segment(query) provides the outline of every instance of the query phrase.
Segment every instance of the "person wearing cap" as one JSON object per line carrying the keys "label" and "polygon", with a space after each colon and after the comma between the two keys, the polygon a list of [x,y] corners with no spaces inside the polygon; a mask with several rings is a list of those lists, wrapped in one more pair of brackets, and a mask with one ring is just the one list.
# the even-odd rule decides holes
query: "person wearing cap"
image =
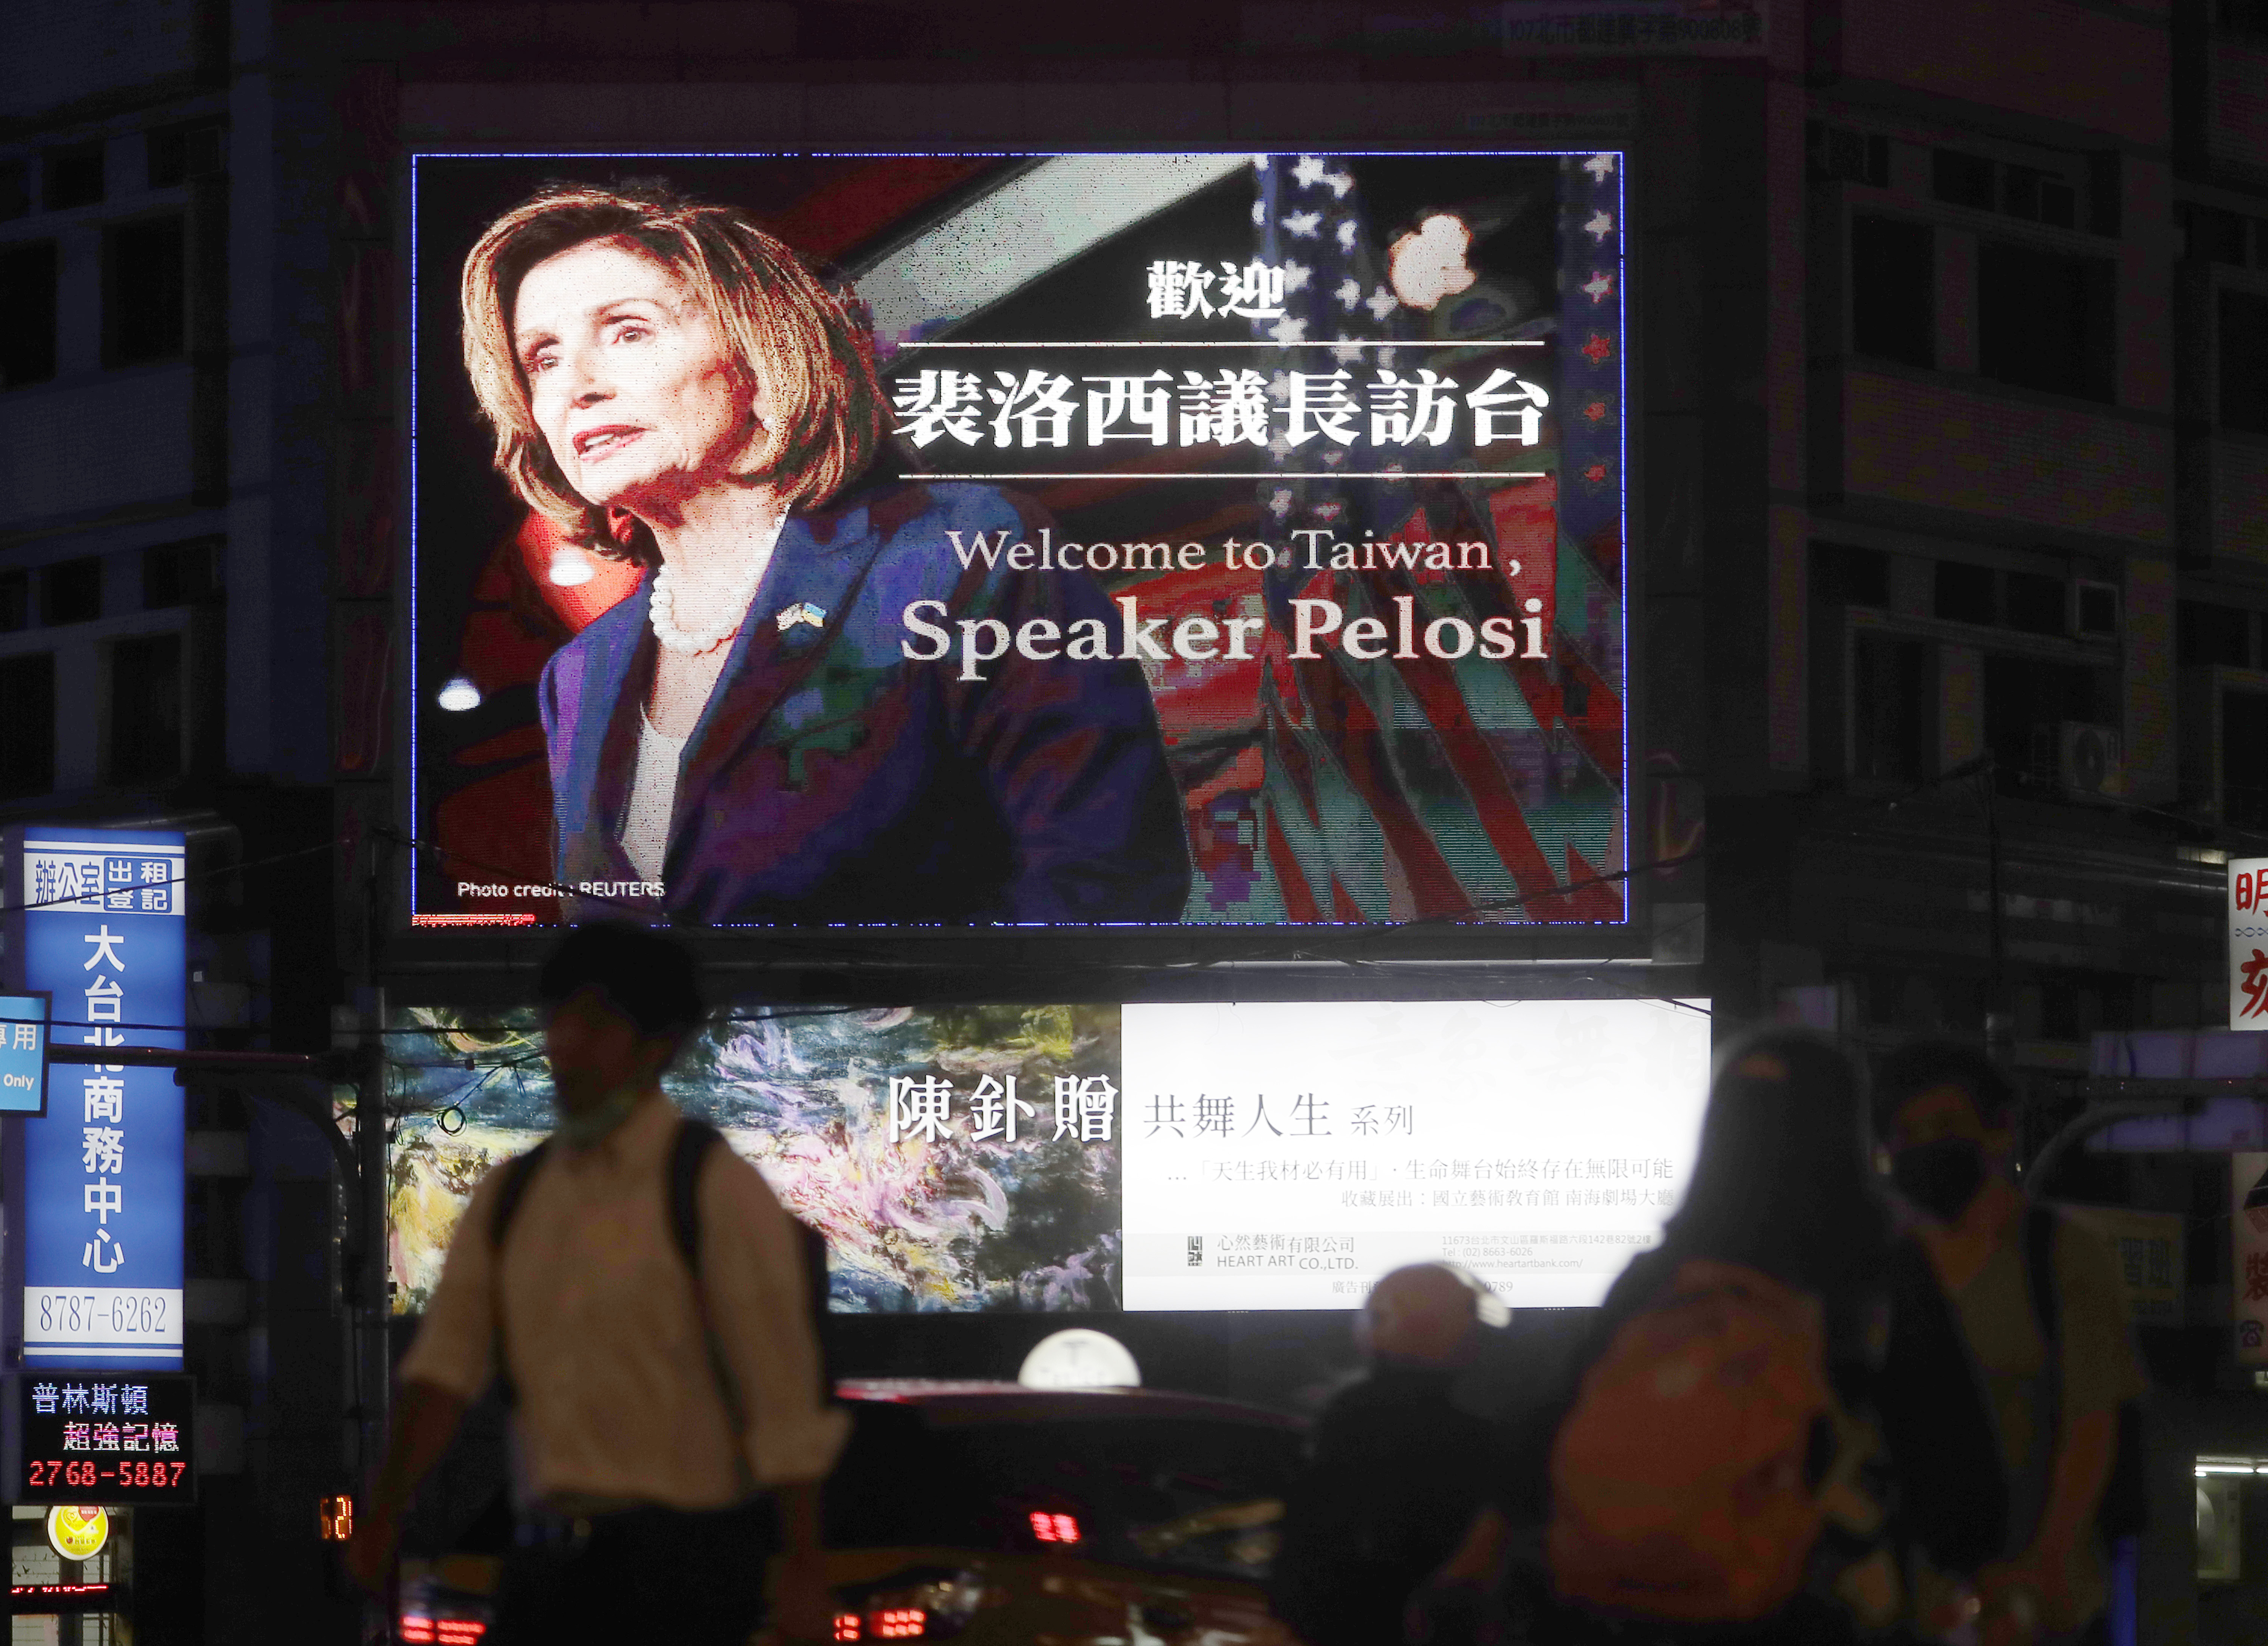
{"label": "person wearing cap", "polygon": [[401,1364],[394,1426],[347,1557],[350,1572],[368,1589],[384,1586],[408,1500],[447,1446],[466,1407],[499,1374],[512,1392],[519,1530],[488,1645],[666,1639],[687,1646],[741,1646],[764,1617],[767,1556],[785,1546],[770,1605],[775,1634],[796,1643],[828,1639],[832,1619],[819,1540],[819,1488],[847,1434],[847,1418],[824,1402],[800,1242],[794,1225],[754,1168],[721,1145],[692,1156],[693,1257],[678,1248],[671,1204],[682,1121],[659,1080],[704,1012],[692,958],[667,938],[624,924],[578,928],[560,942],[539,978],[559,1123],[530,1170],[512,1161],[489,1173],[470,1199],[418,1335]]}
{"label": "person wearing cap", "polygon": [[1893,1050],[1878,1065],[1872,1093],[1876,1130],[1889,1153],[1892,1183],[1918,1216],[1919,1240],[1988,1392],[2007,1487],[2004,1552],[1977,1574],[1987,1640],[2074,1641],[2088,1637],[2110,1594],[2099,1519],[2117,1459],[2120,1415],[2145,1392],[2114,1258],[2100,1237],[2064,1213],[2043,1206],[2029,1209],[2014,1178],[2017,1091],[1982,1051],[1956,1042],[1923,1040]]}
{"label": "person wearing cap", "polygon": [[1334,1398],[1315,1424],[1307,1469],[1288,1499],[1270,1594],[1276,1614],[1310,1646],[1373,1646],[1401,1639],[1403,1613],[1410,1596],[1455,1548],[1484,1498],[1491,1478],[1495,1428],[1487,1418],[1459,1404],[1457,1385],[1481,1351],[1484,1330],[1508,1319],[1505,1305],[1468,1273],[1449,1264],[1425,1263],[1397,1269],[1379,1281],[1357,1319],[1356,1333],[1371,1363],[1368,1376]]}

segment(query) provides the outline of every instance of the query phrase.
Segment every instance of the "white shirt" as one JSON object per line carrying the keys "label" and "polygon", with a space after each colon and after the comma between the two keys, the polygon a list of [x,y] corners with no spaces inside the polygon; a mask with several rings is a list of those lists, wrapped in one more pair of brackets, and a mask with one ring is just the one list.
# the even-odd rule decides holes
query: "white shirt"
{"label": "white shirt", "polygon": [[518,1405],[514,1415],[527,1495],[538,1502],[646,1502],[689,1510],[728,1506],[747,1487],[818,1480],[827,1473],[849,1429],[844,1414],[824,1405],[798,1235],[756,1170],[727,1149],[712,1149],[696,1182],[702,1283],[716,1341],[737,1392],[746,1474],[735,1467],[733,1429],[697,1313],[690,1275],[667,1226],[667,1157],[680,1115],[671,1102],[650,1096],[607,1139],[581,1150],[555,1143],[528,1181],[507,1235],[499,1290],[490,1246],[498,1171],[482,1180],[460,1222],[421,1329],[399,1369],[402,1380],[429,1382],[471,1401],[490,1379],[499,1295]]}
{"label": "white shirt", "polygon": [[665,858],[681,757],[688,738],[672,738],[658,731],[642,709],[638,748],[621,841],[622,850],[643,881],[659,882]]}

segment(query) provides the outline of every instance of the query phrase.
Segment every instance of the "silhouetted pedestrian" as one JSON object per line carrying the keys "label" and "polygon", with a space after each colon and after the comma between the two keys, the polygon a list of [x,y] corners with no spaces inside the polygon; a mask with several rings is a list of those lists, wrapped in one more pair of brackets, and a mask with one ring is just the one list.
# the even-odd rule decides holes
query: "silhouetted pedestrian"
{"label": "silhouetted pedestrian", "polygon": [[[1535,1642],[1713,1639],[1826,1643],[1894,1635],[1908,1608],[1900,1562],[1889,1540],[1887,1458],[1867,1416],[1887,1329],[1887,1277],[1895,1230],[1869,1158],[1865,1112],[1854,1069],[1828,1041],[1798,1032],[1770,1032],[1739,1043],[1719,1062],[1688,1194],[1657,1247],[1634,1258],[1616,1281],[1557,1393],[1509,1423],[1499,1488],[1418,1620],[1440,1620],[1442,1638],[1471,1632]],[[1498,1598],[1476,1625],[1471,1596],[1491,1584]]]}
{"label": "silhouetted pedestrian", "polygon": [[[1977,1570],[1987,1640],[2078,1640],[2098,1629],[2109,1588],[2099,1520],[2119,1453],[2120,1415],[2144,1392],[2114,1259],[2098,1235],[2056,1209],[2029,1206],[2014,1181],[2016,1091],[1983,1052],[1955,1043],[1926,1040],[1893,1051],[1878,1067],[1873,1104],[1899,1193],[1920,1212],[1919,1239],[1988,1390],[2005,1481],[1999,1555]],[[1901,1425],[1926,1431],[1926,1413]]]}
{"label": "silhouetted pedestrian", "polygon": [[659,1078],[704,1014],[692,959],[676,944],[635,927],[596,923],[562,941],[540,977],[559,1121],[549,1141],[489,1172],[467,1206],[420,1333],[404,1360],[390,1444],[350,1554],[350,1570],[371,1588],[384,1583],[404,1505],[492,1374],[506,1379],[518,1444],[518,1545],[508,1561],[492,1646],[641,1640],[740,1646],[763,1619],[766,1560],[784,1540],[786,1561],[772,1598],[775,1629],[791,1642],[828,1640],[832,1615],[819,1545],[818,1487],[843,1441],[847,1421],[823,1404],[799,1235],[761,1177],[709,1128],[681,1118]]}
{"label": "silhouetted pedestrian", "polygon": [[1357,1323],[1371,1363],[1368,1375],[1335,1398],[1316,1422],[1308,1467],[1289,1499],[1270,1589],[1277,1614],[1311,1646],[1375,1646],[1398,1640],[1410,1596],[1455,1548],[1491,1484],[1494,1425],[1458,1403],[1456,1384],[1479,1353],[1482,1333],[1507,1318],[1503,1304],[1463,1270],[1428,1262],[1397,1269],[1377,1282]]}

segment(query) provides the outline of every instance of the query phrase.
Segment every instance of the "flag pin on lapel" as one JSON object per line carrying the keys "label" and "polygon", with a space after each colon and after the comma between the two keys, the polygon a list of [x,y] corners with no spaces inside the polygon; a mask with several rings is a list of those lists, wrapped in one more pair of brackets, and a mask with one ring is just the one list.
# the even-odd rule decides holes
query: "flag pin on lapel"
{"label": "flag pin on lapel", "polygon": [[826,618],[825,610],[806,600],[784,608],[777,613],[776,621],[778,630],[784,634],[800,625],[808,625],[814,628],[823,628]]}

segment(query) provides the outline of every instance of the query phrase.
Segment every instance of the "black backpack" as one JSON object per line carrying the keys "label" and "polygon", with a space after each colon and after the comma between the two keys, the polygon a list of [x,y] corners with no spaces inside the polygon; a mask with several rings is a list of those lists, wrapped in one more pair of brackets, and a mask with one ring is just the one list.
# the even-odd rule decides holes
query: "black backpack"
{"label": "black backpack", "polygon": [[[701,1275],[697,1179],[711,1150],[724,1143],[723,1135],[713,1125],[694,1117],[681,1115],[668,1156],[666,1206],[673,1242],[690,1277],[696,1313],[708,1344],[712,1370],[737,1432],[743,1411],[711,1324]],[[502,1176],[489,1231],[491,1252],[500,1257],[506,1236],[534,1173],[552,1144],[549,1137],[497,1168]],[[828,1248],[822,1235],[791,1216],[800,1245],[806,1285],[806,1305],[820,1348],[822,1388],[832,1388],[827,1363],[825,1326],[828,1291]],[[496,1373],[506,1407],[516,1405],[516,1392],[504,1344],[501,1306],[497,1308]],[[500,1263],[495,1270],[500,1285]]]}

